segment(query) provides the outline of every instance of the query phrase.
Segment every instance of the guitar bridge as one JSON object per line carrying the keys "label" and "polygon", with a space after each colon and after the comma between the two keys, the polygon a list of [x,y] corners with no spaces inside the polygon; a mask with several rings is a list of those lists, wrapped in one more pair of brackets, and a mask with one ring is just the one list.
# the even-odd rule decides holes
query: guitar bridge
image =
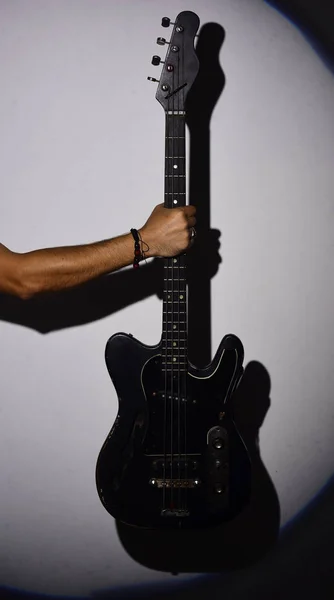
{"label": "guitar bridge", "polygon": [[169,479],[151,478],[149,482],[151,486],[159,488],[194,488],[198,487],[201,483],[199,479]]}
{"label": "guitar bridge", "polygon": [[188,510],[184,509],[163,509],[161,512],[161,516],[166,517],[174,517],[180,518],[187,517],[191,514]]}

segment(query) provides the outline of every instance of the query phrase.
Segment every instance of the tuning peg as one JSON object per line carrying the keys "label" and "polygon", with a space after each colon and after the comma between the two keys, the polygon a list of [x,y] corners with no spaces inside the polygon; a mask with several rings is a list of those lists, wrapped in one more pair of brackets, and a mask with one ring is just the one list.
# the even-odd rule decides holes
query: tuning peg
{"label": "tuning peg", "polygon": [[157,44],[162,46],[166,44],[168,44],[170,43],[166,41],[165,38],[161,37],[158,37],[157,40]]}
{"label": "tuning peg", "polygon": [[161,58],[159,56],[155,55],[152,58],[151,64],[155,66],[157,66],[161,63],[164,64],[164,61],[161,61]]}
{"label": "tuning peg", "polygon": [[162,20],[161,25],[166,28],[169,27],[170,24],[175,24],[167,17],[163,17]]}
{"label": "tuning peg", "polygon": [[159,80],[155,79],[157,78],[149,77],[148,75],[147,79],[150,81],[159,83]]}

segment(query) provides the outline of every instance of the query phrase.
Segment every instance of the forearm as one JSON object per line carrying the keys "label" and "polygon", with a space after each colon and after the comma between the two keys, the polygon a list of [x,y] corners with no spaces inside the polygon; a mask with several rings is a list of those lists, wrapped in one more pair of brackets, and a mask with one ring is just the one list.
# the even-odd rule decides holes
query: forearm
{"label": "forearm", "polygon": [[[73,287],[104,274],[109,273],[132,263],[135,249],[133,236],[129,233],[110,240],[101,241],[91,244],[78,246],[43,249],[20,254],[11,251],[0,243],[0,292],[16,295],[22,298],[29,298],[39,293],[55,291]],[[153,211],[143,227],[138,230],[146,258],[159,256],[172,257],[184,252],[191,244],[190,231],[196,223],[194,207],[188,206],[169,209],[160,204]]]}
{"label": "forearm", "polygon": [[18,295],[26,298],[42,292],[55,291],[72,287],[80,284],[99,276],[116,270],[132,263],[134,255],[134,241],[131,234],[126,234],[113,239],[85,245],[56,248],[41,249],[26,253],[16,255]]}

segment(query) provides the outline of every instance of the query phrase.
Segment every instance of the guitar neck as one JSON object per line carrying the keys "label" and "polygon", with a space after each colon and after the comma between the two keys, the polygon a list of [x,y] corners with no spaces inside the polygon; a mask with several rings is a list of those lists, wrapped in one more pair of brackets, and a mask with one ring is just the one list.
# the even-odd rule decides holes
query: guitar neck
{"label": "guitar neck", "polygon": [[171,111],[166,112],[165,141],[165,207],[170,208],[175,208],[179,206],[185,206],[186,202],[186,185],[185,162],[185,113],[182,111]]}
{"label": "guitar neck", "polygon": [[[181,371],[187,371],[187,302],[186,269],[185,254],[172,258],[164,259],[163,313],[163,367],[168,371],[176,370]],[[186,205],[186,175],[185,152],[185,115],[184,111],[168,110],[166,114],[165,149],[165,200],[164,204],[166,208],[175,208]]]}

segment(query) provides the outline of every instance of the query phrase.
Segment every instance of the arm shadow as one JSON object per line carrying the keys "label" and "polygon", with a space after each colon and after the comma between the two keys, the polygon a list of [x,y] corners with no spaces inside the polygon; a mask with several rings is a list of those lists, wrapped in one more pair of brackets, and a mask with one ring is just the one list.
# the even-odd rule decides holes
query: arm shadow
{"label": "arm shadow", "polygon": [[156,259],[138,269],[125,269],[61,292],[43,294],[28,300],[23,300],[7,295],[0,295],[0,319],[4,321],[33,329],[43,334],[62,329],[90,323],[110,315],[145,298],[156,294],[161,297],[162,291],[162,262]]}

